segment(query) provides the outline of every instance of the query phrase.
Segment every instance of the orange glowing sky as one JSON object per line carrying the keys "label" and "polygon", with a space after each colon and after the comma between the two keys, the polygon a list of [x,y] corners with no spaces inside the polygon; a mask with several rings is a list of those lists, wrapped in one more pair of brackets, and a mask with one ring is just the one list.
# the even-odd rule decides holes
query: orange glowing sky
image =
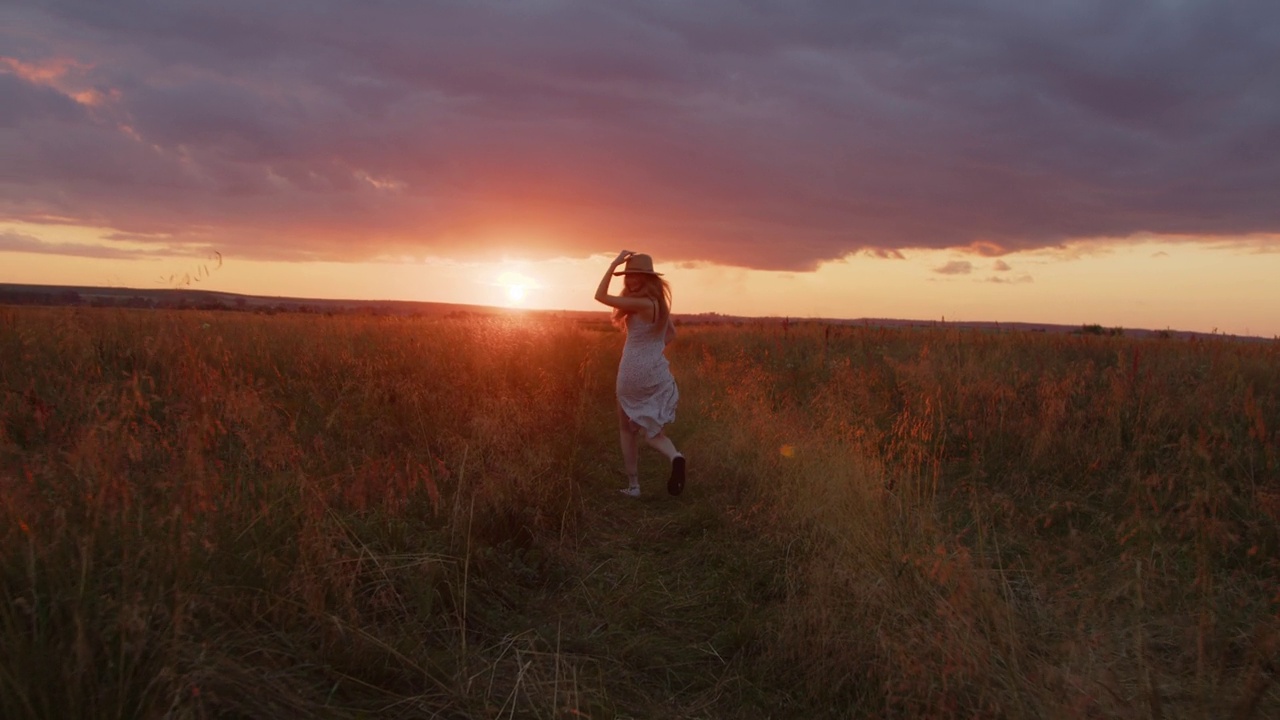
{"label": "orange glowing sky", "polygon": [[[1280,335],[1280,104],[1272,72],[1280,52],[1267,30],[1280,20],[1280,6],[1202,1],[1062,4],[844,3],[467,2],[375,6],[344,0],[173,3],[155,0],[20,2],[0,9],[0,282],[163,287],[173,277],[199,275],[201,288],[262,295],[397,299],[589,310],[597,277],[620,248],[650,252],[673,285],[677,312],[818,317],[1020,321]],[[200,274],[215,252],[224,260],[215,272]]]}

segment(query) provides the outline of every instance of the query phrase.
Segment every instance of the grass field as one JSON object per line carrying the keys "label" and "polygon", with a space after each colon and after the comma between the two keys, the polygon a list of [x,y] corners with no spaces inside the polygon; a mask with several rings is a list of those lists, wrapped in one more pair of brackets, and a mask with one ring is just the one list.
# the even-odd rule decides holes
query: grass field
{"label": "grass field", "polygon": [[797,325],[685,327],[668,352],[683,398],[671,435],[690,460],[690,486],[680,498],[667,497],[661,457],[642,456],[643,499],[624,498],[612,394],[622,337],[607,327],[526,318],[414,319],[77,308],[0,310],[0,718],[728,718],[923,717],[1093,718],[1276,717],[1280,700],[1280,343]]}

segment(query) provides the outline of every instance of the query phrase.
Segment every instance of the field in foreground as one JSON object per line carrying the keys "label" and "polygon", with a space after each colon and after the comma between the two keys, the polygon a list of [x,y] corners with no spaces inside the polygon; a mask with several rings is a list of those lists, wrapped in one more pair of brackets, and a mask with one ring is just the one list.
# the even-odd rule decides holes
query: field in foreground
{"label": "field in foreground", "polygon": [[652,452],[642,462],[643,499],[623,498],[611,389],[622,337],[599,328],[514,319],[395,319],[93,309],[0,309],[0,718],[315,718],[1266,717],[1280,713],[1280,456],[1280,344],[810,326],[684,328],[669,354],[683,397],[672,435],[691,460],[690,488],[678,499],[663,494],[664,468]]}

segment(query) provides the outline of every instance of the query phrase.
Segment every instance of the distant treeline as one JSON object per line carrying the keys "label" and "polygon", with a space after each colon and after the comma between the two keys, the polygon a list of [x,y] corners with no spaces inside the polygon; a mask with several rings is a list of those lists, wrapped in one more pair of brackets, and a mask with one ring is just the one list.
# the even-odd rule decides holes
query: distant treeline
{"label": "distant treeline", "polygon": [[[329,316],[436,317],[459,320],[515,314],[560,317],[592,330],[612,329],[612,324],[604,313],[488,307],[412,301],[364,301],[244,296],[200,290],[176,289],[137,290],[118,288],[68,287],[0,284],[0,305],[23,306],[66,306],[247,312],[258,314],[296,313]],[[1040,325],[1023,323],[947,322],[881,319],[836,320],[821,318],[761,317],[741,317],[708,312],[673,316],[676,325],[751,327],[780,327],[783,333],[808,327],[825,327],[828,333],[839,327],[876,327],[920,330],[943,327],[965,328],[984,333],[1022,332],[1037,333],[1066,333],[1075,335],[1147,337],[1166,339],[1223,336],[1216,331],[1212,333],[1178,331],[1168,328],[1160,330],[1129,329],[1098,324],[1066,325]],[[1236,338],[1245,341],[1270,341],[1278,338],[1246,337]]]}
{"label": "distant treeline", "polygon": [[338,314],[379,315],[418,315],[419,313],[392,310],[374,305],[348,306],[316,303],[286,302],[272,303],[257,301],[251,302],[246,298],[223,299],[215,297],[193,297],[185,295],[99,294],[85,294],[69,289],[52,291],[0,289],[0,305],[31,306],[75,306],[100,308],[104,307],[249,312],[260,314],[293,313],[333,315]]}
{"label": "distant treeline", "polygon": [[[513,312],[560,316],[562,311],[528,310],[406,302],[347,302],[328,300],[277,299],[248,296],[221,296],[203,291],[175,290],[164,289],[133,292],[125,289],[67,288],[30,286],[0,287],[0,305],[23,306],[58,306],[248,312],[258,314],[296,313],[332,316],[341,315],[415,317],[432,316],[460,320],[506,315]],[[712,312],[673,318],[675,324],[721,325],[768,324],[765,320],[736,318]],[[613,329],[606,314],[582,317],[583,313],[562,313],[585,327],[596,329]]]}

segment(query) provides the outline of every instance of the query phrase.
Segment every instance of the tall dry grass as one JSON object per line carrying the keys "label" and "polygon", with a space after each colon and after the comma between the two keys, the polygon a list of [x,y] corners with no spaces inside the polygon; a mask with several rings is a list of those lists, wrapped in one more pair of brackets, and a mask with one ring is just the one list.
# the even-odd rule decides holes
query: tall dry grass
{"label": "tall dry grass", "polygon": [[772,645],[765,654],[828,706],[935,717],[1256,717],[1277,711],[1276,690],[1280,464],[1280,346],[1215,339],[1186,342],[1085,336],[997,335],[958,330],[899,331],[813,327],[805,330],[707,334],[700,375],[713,380],[713,411],[732,427],[720,473],[745,472],[756,494],[753,523],[789,538],[788,593]]}
{"label": "tall dry grass", "polygon": [[[4,550],[0,631],[6,651],[0,666],[0,717],[280,716],[471,713],[526,700],[506,697],[516,670],[487,647],[521,582],[539,582],[553,560],[529,552],[535,539],[572,533],[580,513],[581,446],[599,373],[580,332],[510,320],[458,323],[251,315],[26,309],[0,314],[0,477],[4,500],[0,529]],[[573,692],[572,676],[550,678]],[[478,690],[482,668],[495,677]]]}
{"label": "tall dry grass", "polygon": [[1280,709],[1275,684],[1280,543],[1280,348],[1273,344],[837,327],[686,327],[669,353],[684,397],[674,435],[692,459],[691,489],[677,501],[659,497],[661,464],[646,456],[646,500],[620,499],[611,387],[621,339],[612,332],[545,318],[402,319],[75,309],[0,310],[0,574],[0,717],[843,717],[1265,717]]}

